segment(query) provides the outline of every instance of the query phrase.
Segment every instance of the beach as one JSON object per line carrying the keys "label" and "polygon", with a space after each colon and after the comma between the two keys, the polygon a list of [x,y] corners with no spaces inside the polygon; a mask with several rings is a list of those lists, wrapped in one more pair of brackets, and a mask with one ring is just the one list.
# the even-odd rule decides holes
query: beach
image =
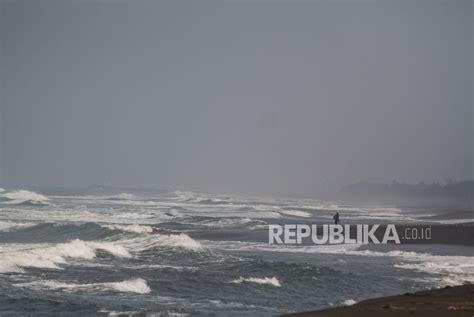
{"label": "beach", "polygon": [[445,317],[443,316],[469,317],[473,316],[474,310],[474,284],[467,284],[465,285],[452,287],[448,286],[443,288],[423,291],[412,293],[406,293],[401,295],[377,298],[362,301],[353,305],[322,310],[281,315],[287,317],[356,317],[360,316],[369,317],[384,316],[389,317],[394,316],[408,316]]}

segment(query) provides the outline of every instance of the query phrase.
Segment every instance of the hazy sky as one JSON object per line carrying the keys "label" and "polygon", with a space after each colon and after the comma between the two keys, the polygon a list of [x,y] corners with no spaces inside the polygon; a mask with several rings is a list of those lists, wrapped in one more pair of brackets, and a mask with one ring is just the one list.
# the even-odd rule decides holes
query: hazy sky
{"label": "hazy sky", "polygon": [[473,63],[473,1],[342,1],[272,2],[200,1],[185,2],[135,1],[1,1],[1,85],[3,185],[81,186],[95,183],[128,184],[156,184],[226,191],[311,195],[357,181],[389,182],[393,179],[410,182],[473,178]]}

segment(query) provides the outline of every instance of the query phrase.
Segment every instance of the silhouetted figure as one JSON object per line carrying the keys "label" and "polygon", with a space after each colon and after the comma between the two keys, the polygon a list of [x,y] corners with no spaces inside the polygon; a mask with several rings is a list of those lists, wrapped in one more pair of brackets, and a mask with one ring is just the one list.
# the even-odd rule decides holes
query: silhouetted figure
{"label": "silhouetted figure", "polygon": [[339,223],[339,214],[337,211],[336,214],[333,216],[334,222],[336,225]]}

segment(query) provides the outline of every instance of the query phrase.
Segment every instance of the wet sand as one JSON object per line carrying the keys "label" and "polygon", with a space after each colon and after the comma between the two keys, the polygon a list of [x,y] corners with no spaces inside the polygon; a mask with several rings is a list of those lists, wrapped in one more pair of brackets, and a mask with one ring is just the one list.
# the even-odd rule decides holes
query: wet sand
{"label": "wet sand", "polygon": [[[463,222],[465,223],[447,224],[396,224],[395,226],[401,244],[420,245],[440,244],[453,245],[474,246],[474,222]],[[236,229],[217,230],[197,232],[190,232],[189,234],[193,239],[216,240],[241,241],[268,243],[268,228],[263,229],[248,230]],[[381,224],[375,233],[375,235],[380,242],[383,239],[387,225]],[[356,225],[352,224],[350,227],[350,237],[355,239],[357,230]],[[315,245],[310,238],[303,240],[301,245]],[[322,224],[318,224],[317,232],[320,237],[323,233]],[[429,228],[429,238],[423,237],[423,233],[427,233],[427,228]],[[308,226],[314,224],[307,222]],[[301,221],[298,223],[305,223]]]}
{"label": "wet sand", "polygon": [[324,310],[308,312],[294,313],[287,314],[281,316],[291,317],[381,317],[417,316],[436,317],[452,316],[461,317],[470,317],[474,316],[474,284],[466,284],[466,285],[429,290],[395,296],[378,298],[362,301],[351,306],[338,307]]}

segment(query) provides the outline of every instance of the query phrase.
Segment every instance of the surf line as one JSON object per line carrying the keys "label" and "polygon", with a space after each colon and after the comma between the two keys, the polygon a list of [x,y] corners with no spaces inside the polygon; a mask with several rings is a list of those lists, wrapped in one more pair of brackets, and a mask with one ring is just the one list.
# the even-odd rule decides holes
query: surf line
{"label": "surf line", "polygon": [[[379,224],[367,225],[369,224],[345,225],[328,224],[320,225],[294,224],[277,225],[276,224],[270,224],[268,228],[268,244],[294,244],[298,245],[310,239],[313,243],[318,245],[325,244],[366,244],[370,243],[379,244],[385,244],[389,243],[400,244],[400,240],[395,225],[389,224],[380,228]],[[385,229],[382,236],[380,231]]]}

